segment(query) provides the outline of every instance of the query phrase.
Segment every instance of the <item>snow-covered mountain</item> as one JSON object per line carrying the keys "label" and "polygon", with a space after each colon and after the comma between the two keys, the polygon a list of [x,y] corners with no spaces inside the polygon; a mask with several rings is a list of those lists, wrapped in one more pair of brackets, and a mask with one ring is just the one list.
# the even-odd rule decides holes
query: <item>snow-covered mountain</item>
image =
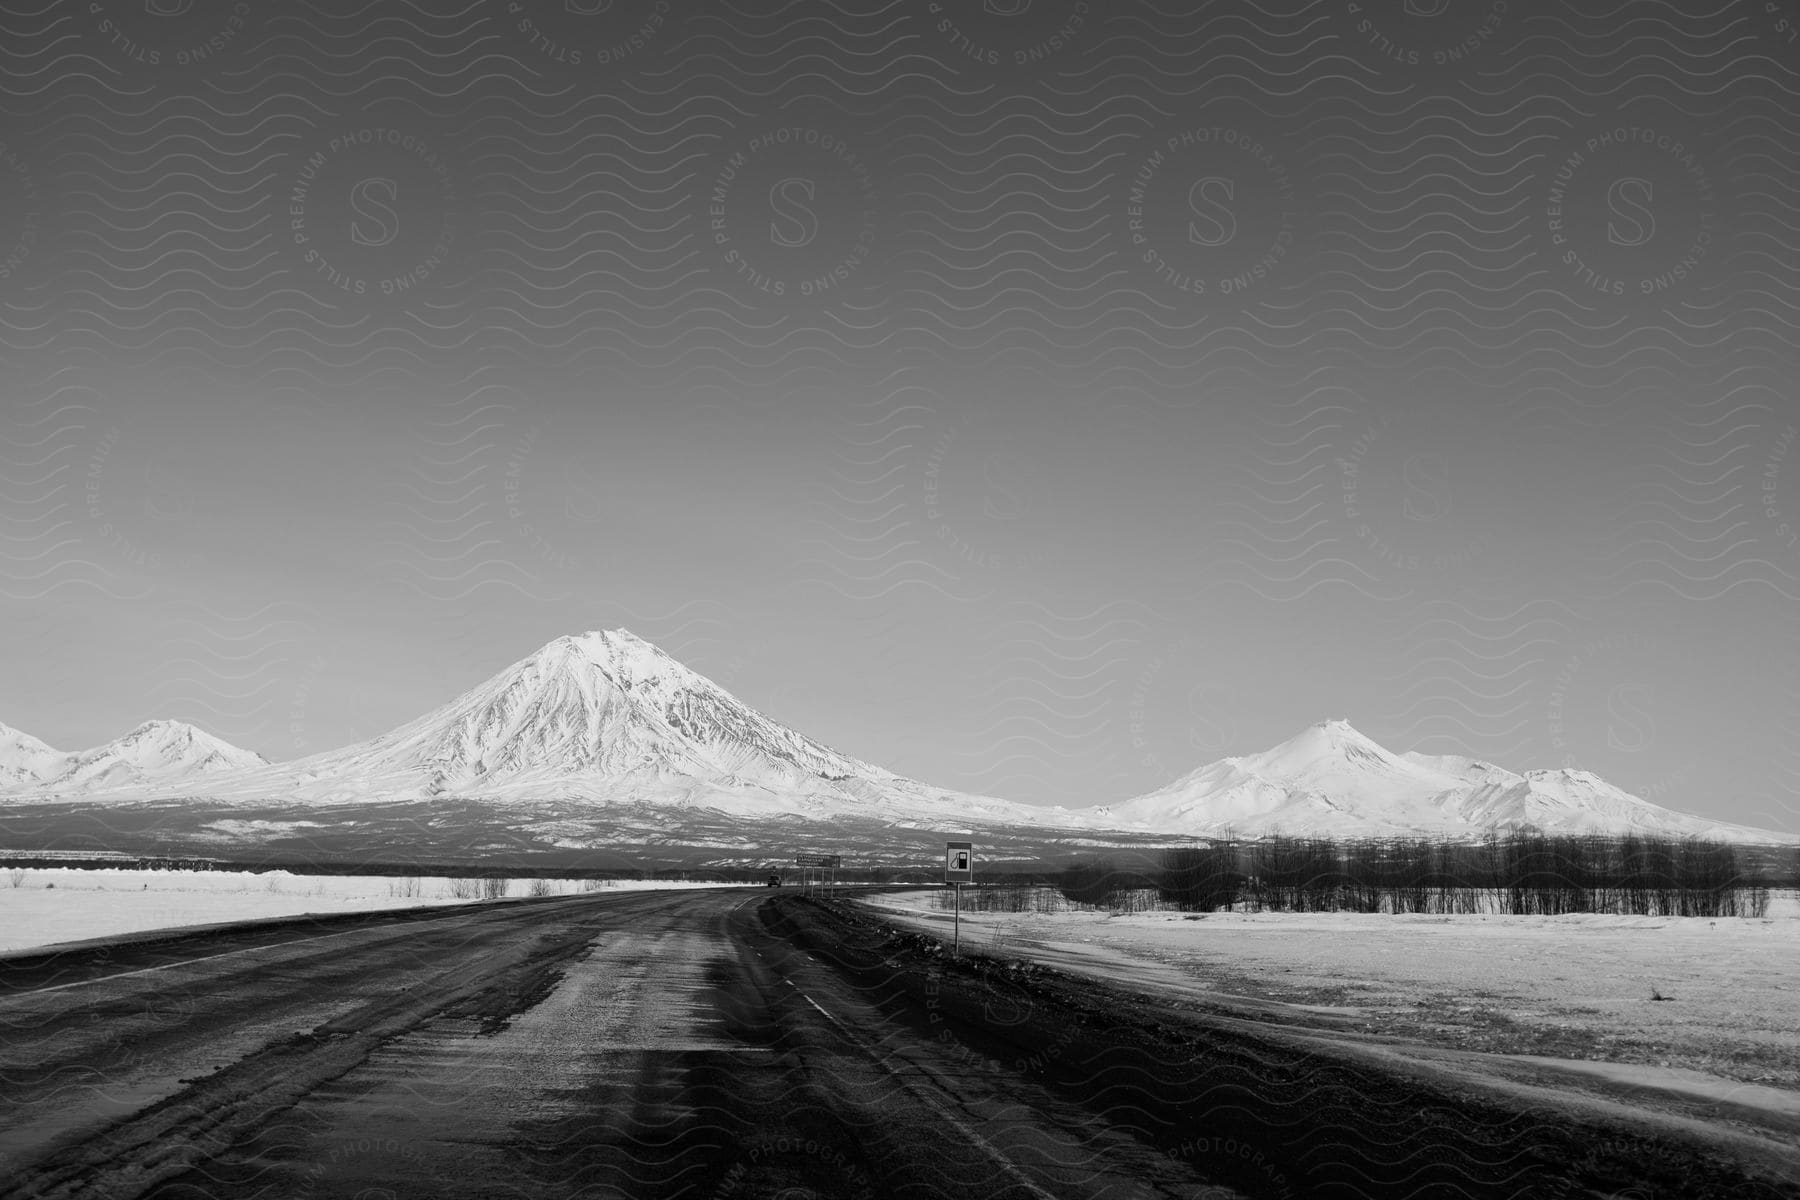
{"label": "snow-covered mountain", "polygon": [[375,739],[293,761],[189,781],[179,794],[224,800],[277,800],[322,803],[468,798],[494,802],[562,801],[706,808],[737,816],[795,815],[961,823],[972,820],[1032,822],[1042,809],[935,788],[845,755],[775,722],[635,635],[622,629],[560,637],[449,703]]}
{"label": "snow-covered mountain", "polygon": [[68,755],[0,726],[0,786],[8,800],[75,796],[110,802],[175,799],[287,807],[469,801],[484,805],[503,824],[530,825],[528,810],[556,809],[560,820],[610,819],[633,838],[680,839],[709,822],[784,819],[948,830],[1006,826],[1068,837],[1289,833],[1357,837],[1424,835],[1463,837],[1530,827],[1548,832],[1652,832],[1770,843],[1796,839],[1667,810],[1631,795],[1582,770],[1517,772],[1468,756],[1391,753],[1341,720],[1322,722],[1264,753],[1223,759],[1124,803],[1076,810],[1035,806],[936,788],[838,752],[763,715],[653,646],[623,629],[558,638],[457,698],[396,730],[351,746],[274,765],[180,722],[149,722],[107,746]]}
{"label": "snow-covered mountain", "polygon": [[1120,829],[1251,836],[1273,832],[1351,837],[1378,837],[1426,834],[1458,837],[1529,828],[1558,833],[1648,833],[1707,836],[1747,842],[1792,842],[1793,837],[1724,823],[1663,808],[1626,793],[1589,772],[1565,769],[1515,772],[1486,761],[1462,756],[1390,752],[1340,719],[1318,723],[1267,752],[1212,762],[1148,794],[1093,812]]}
{"label": "snow-covered mountain", "polygon": [[61,772],[73,755],[53,749],[39,739],[0,723],[0,790],[36,786]]}
{"label": "snow-covered mountain", "polygon": [[49,754],[36,754],[36,768],[29,778],[21,777],[9,787],[59,795],[105,793],[123,789],[187,788],[196,779],[269,766],[262,756],[232,745],[186,722],[167,720],[146,721],[123,736],[91,749],[70,753],[53,752],[36,739],[17,735]]}

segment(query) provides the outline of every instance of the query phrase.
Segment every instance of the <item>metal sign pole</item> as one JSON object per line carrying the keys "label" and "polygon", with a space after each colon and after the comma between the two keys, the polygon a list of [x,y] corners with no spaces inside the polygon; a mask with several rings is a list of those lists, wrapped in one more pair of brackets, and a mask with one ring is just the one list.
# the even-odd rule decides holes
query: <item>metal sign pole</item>
{"label": "metal sign pole", "polygon": [[944,882],[954,889],[953,906],[953,955],[960,955],[960,891],[963,883],[972,881],[974,849],[971,841],[952,841],[945,844],[945,865]]}

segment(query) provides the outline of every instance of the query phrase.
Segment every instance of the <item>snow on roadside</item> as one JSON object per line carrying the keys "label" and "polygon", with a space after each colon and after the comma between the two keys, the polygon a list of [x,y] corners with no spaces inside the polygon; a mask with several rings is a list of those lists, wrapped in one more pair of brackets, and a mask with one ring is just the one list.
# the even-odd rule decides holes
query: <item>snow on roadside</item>
{"label": "snow on roadside", "polygon": [[[1800,934],[1800,903],[1791,892],[1776,898],[1768,918],[1672,918],[1579,914],[1557,917],[1280,913],[1091,912],[962,913],[961,941],[964,949],[1037,959],[1066,968],[1178,987],[1195,995],[1240,996],[1337,1012],[1369,1032],[1412,1037],[1472,1050],[1645,1064],[1669,1071],[1691,1070],[1744,1083],[1800,1089]],[[938,907],[941,888],[867,898],[901,924],[948,938],[951,913]]]}
{"label": "snow on roadside", "polygon": [[[300,875],[285,871],[253,872],[66,868],[34,869],[0,868],[0,954],[92,938],[228,921],[467,903],[480,895],[457,895],[452,879],[440,877],[344,876]],[[591,890],[608,891],[722,886],[709,883],[643,880],[510,879],[505,895],[514,898],[538,894],[569,895]]]}

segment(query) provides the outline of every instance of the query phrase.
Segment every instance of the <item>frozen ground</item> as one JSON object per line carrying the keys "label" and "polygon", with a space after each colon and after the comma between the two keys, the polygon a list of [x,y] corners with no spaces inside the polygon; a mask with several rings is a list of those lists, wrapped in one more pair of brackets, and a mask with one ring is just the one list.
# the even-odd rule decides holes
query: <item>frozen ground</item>
{"label": "frozen ground", "polygon": [[[1800,904],[1791,894],[1778,897],[1769,919],[1658,918],[1587,915],[1552,917],[1143,912],[963,913],[964,950],[1007,954],[1116,980],[1127,973],[1153,989],[1172,990],[1209,1007],[1321,1022],[1342,1030],[1495,1054],[1584,1061],[1566,1070],[1688,1092],[1720,1085],[1729,1101],[1800,1118]],[[942,889],[873,897],[868,901],[906,924],[948,938],[951,914],[937,907]]]}
{"label": "frozen ground", "polygon": [[[457,882],[443,877],[311,876],[279,871],[261,873],[172,870],[0,868],[0,953],[98,937],[227,921],[470,902],[480,898],[480,881],[463,881],[459,896]],[[504,895],[517,898],[537,894],[574,894],[589,890],[698,887],[720,885],[669,881],[607,881],[511,879]]]}

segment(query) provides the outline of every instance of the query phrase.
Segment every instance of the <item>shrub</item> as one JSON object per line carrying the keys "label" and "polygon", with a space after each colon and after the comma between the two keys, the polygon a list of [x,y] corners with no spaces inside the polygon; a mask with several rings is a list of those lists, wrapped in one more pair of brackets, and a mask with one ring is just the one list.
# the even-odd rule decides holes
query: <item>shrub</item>
{"label": "shrub", "polygon": [[1169,848],[1162,853],[1158,892],[1161,901],[1182,911],[1211,912],[1234,905],[1243,882],[1243,875],[1237,868],[1237,850],[1228,843],[1203,846]]}
{"label": "shrub", "polygon": [[1068,900],[1076,904],[1097,907],[1109,907],[1114,897],[1123,887],[1113,863],[1107,859],[1091,864],[1073,863],[1057,875],[1056,887]]}
{"label": "shrub", "polygon": [[1303,838],[1277,834],[1263,839],[1253,846],[1248,895],[1256,907],[1277,911],[1330,911],[1341,907],[1341,893],[1344,877],[1336,844],[1327,838]]}
{"label": "shrub", "polygon": [[1329,839],[1270,835],[1239,850],[1222,846],[1182,848],[1165,852],[1158,888],[1162,903],[1204,911],[1241,902],[1261,910],[1530,915],[1597,913],[1662,916],[1764,916],[1772,883],[1727,843],[1653,836],[1551,835],[1528,829],[1474,843],[1403,839],[1355,841],[1342,846]]}

